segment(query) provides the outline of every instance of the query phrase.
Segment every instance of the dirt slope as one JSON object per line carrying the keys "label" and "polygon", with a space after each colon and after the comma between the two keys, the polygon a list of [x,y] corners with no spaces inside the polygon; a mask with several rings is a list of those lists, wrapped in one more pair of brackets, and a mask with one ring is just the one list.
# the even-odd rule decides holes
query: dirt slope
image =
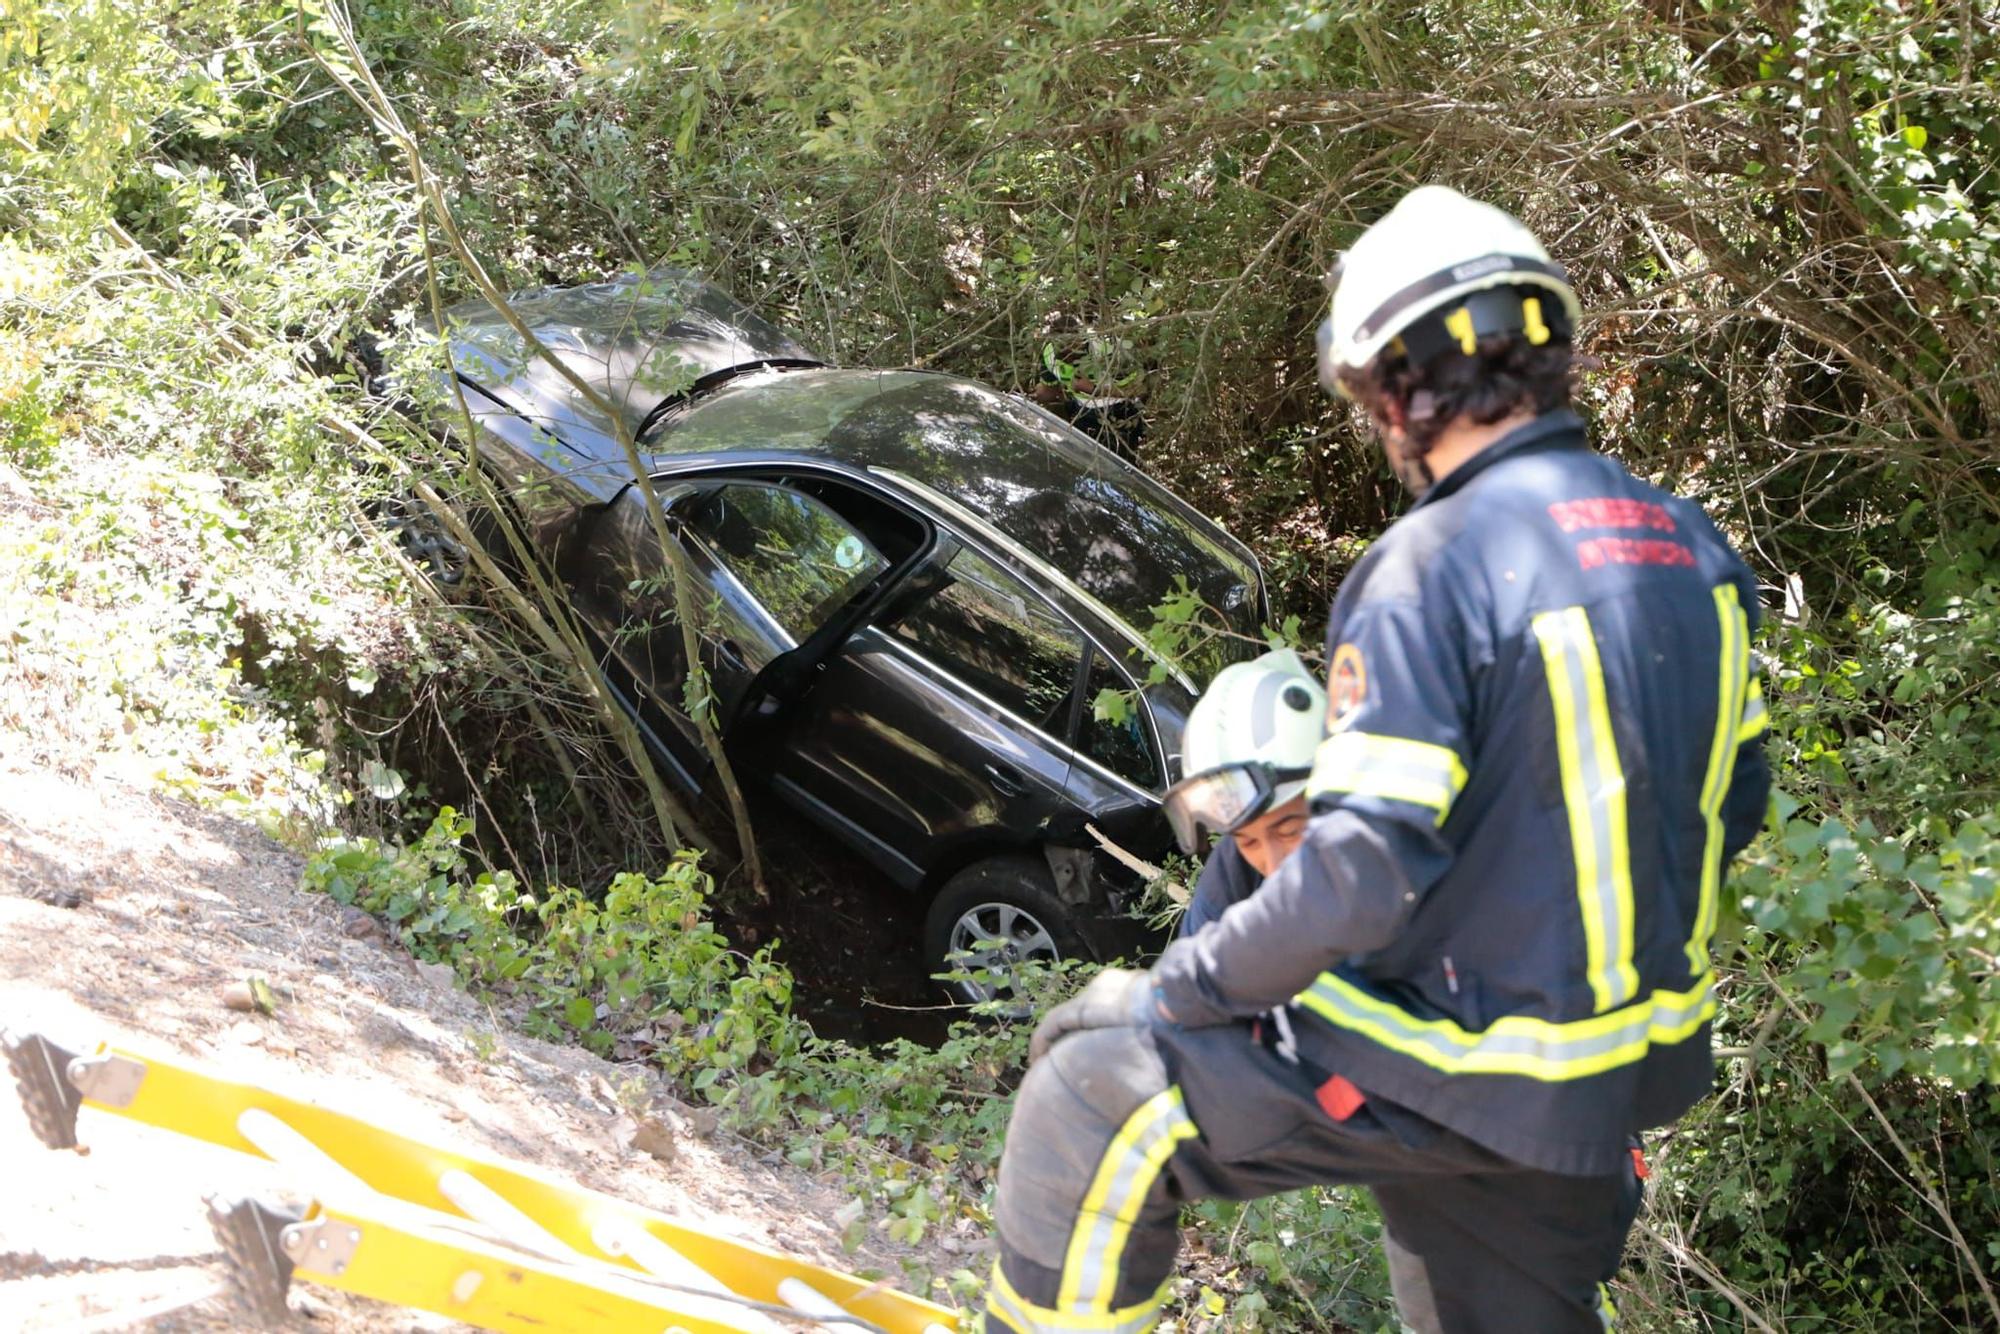
{"label": "dirt slope", "polygon": [[[841,1267],[900,1271],[887,1245],[843,1258],[832,1216],[845,1201],[833,1184],[811,1180],[740,1142],[683,1122],[673,1163],[620,1145],[616,1086],[637,1071],[501,1030],[480,1005],[373,937],[346,935],[339,905],[298,891],[298,858],[243,824],[135,790],[85,761],[55,769],[35,759],[21,734],[0,731],[0,1023],[83,1047],[102,1037],[165,1050],[389,1121],[412,1133],[530,1162],[718,1231]],[[221,1275],[199,1199],[207,1191],[275,1185],[255,1162],[86,1109],[81,1125],[89,1156],[49,1152],[31,1136],[9,1086],[0,1092],[0,1330],[240,1328],[219,1295],[137,1323],[132,1317],[209,1291]],[[314,1330],[453,1329],[448,1322],[316,1289],[293,1289]],[[267,976],[282,1002],[274,1017],[228,1010],[222,992],[250,972]]]}

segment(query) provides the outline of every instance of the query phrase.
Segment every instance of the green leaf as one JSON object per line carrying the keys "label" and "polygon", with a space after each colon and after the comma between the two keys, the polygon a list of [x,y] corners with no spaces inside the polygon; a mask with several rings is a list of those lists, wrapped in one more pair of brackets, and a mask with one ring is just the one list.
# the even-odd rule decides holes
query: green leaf
{"label": "green leaf", "polygon": [[394,801],[402,795],[407,785],[401,773],[377,760],[370,760],[362,768],[359,777],[364,787],[380,801]]}
{"label": "green leaf", "polygon": [[1901,137],[1904,143],[1912,150],[1921,151],[1925,148],[1928,137],[1927,129],[1921,125],[1912,124],[1904,127],[1901,132]]}
{"label": "green leaf", "polygon": [[581,1031],[591,1028],[595,1020],[595,1004],[586,996],[574,996],[564,1005],[563,1012],[564,1019],[571,1027]]}

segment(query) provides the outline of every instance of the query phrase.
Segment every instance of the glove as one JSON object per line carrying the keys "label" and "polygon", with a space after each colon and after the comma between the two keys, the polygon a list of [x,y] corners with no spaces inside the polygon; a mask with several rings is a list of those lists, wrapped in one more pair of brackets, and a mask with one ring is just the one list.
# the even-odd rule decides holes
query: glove
{"label": "glove", "polygon": [[1148,1027],[1172,1022],[1172,1018],[1158,998],[1149,972],[1112,968],[1102,970],[1080,993],[1049,1011],[1030,1038],[1029,1062],[1039,1061],[1054,1043],[1073,1032],[1112,1027]]}

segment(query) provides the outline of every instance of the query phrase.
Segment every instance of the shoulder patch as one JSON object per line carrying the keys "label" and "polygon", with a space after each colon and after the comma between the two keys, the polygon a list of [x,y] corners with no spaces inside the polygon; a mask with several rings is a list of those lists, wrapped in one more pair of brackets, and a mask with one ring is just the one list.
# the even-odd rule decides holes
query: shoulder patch
{"label": "shoulder patch", "polygon": [[1367,675],[1364,657],[1358,647],[1351,642],[1340,644],[1334,652],[1329,677],[1327,727],[1329,731],[1339,730],[1348,716],[1365,701],[1367,694]]}

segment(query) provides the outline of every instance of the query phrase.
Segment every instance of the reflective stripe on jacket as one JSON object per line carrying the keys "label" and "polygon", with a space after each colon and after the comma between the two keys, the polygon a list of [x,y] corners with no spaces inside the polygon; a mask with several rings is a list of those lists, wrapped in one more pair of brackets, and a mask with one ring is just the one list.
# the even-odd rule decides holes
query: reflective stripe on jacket
{"label": "reflective stripe on jacket", "polygon": [[1769,788],[1759,739],[1765,720],[1748,647],[1758,619],[1751,575],[1697,507],[1648,485],[1587,447],[1580,420],[1565,410],[1520,427],[1453,472],[1382,536],[1341,587],[1328,635],[1334,714],[1309,789],[1314,813],[1301,848],[1251,896],[1228,906],[1208,928],[1171,946],[1155,970],[1165,1002],[1184,1023],[1212,1023],[1291,1001],[1303,1011],[1299,1047],[1315,1063],[1528,1166],[1572,1174],[1615,1171],[1633,1131],[1671,1121],[1709,1089],[1709,1023],[1715,1004],[1708,955],[1725,867],[1761,825]]}

